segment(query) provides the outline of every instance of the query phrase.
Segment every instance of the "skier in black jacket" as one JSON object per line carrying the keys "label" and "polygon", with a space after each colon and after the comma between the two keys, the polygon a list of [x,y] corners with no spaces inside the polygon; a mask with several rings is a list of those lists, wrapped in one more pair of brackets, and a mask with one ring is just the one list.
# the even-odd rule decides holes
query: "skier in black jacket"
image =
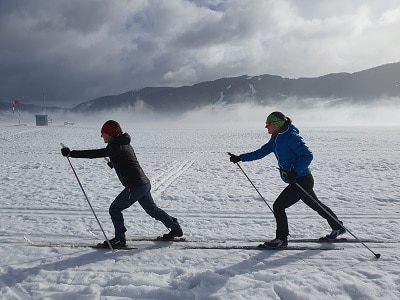
{"label": "skier in black jacket", "polygon": [[[111,246],[126,247],[126,242],[125,233],[127,230],[125,226],[122,211],[132,205],[137,201],[150,216],[162,222],[171,231],[161,237],[168,240],[184,235],[176,218],[172,217],[156,205],[150,193],[151,187],[150,181],[145,174],[138,161],[133,148],[130,144],[131,140],[129,133],[123,133],[119,123],[113,120],[109,120],[102,125],[101,135],[107,145],[105,148],[89,150],[71,150],[66,147],[61,149],[62,155],[74,158],[93,158],[110,157],[109,166],[115,170],[120,181],[125,188],[115,199],[110,206],[109,211],[115,230],[115,237],[110,240]],[[103,246],[108,247],[107,241],[105,241]]]}

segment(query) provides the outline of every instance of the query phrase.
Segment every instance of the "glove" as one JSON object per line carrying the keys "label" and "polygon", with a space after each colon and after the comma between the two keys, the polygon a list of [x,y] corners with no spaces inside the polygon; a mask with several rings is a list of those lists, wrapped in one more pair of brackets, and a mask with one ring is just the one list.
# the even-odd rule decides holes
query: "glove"
{"label": "glove", "polygon": [[61,150],[62,155],[65,156],[69,156],[69,155],[71,151],[68,147],[63,147]]}
{"label": "glove", "polygon": [[108,157],[104,157],[104,159],[105,159],[108,166],[112,169],[114,167],[112,163]]}
{"label": "glove", "polygon": [[241,157],[233,154],[230,154],[230,161],[233,163],[237,163],[241,161]]}
{"label": "glove", "polygon": [[285,179],[291,183],[295,183],[297,178],[298,178],[298,176],[296,172],[292,171],[282,171],[282,173]]}

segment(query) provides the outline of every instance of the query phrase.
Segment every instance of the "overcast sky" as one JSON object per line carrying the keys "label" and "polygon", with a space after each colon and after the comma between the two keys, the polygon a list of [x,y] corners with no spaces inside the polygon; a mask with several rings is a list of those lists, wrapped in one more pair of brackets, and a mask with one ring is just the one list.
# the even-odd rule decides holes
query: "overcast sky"
{"label": "overcast sky", "polygon": [[21,102],[42,104],[44,94],[48,106],[69,107],[105,95],[117,94],[149,86],[181,86],[224,77],[246,75],[272,74],[290,78],[313,77],[336,72],[355,72],[388,63],[400,61],[400,0],[382,0],[371,1],[355,0],[209,0],[199,1],[177,0],[63,0],[0,0],[0,102],[10,102],[17,97]]}

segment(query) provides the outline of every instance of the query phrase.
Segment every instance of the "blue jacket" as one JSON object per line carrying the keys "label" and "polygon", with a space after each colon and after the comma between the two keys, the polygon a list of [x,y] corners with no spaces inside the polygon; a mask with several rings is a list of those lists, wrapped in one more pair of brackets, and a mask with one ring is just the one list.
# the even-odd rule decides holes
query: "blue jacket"
{"label": "blue jacket", "polygon": [[[305,143],[303,139],[299,134],[299,130],[294,125],[290,124],[287,129],[277,135],[273,135],[269,141],[258,150],[240,155],[242,162],[251,161],[260,159],[271,153],[274,153],[277,159],[280,168],[286,171],[295,171],[299,177],[308,176],[311,172],[309,166],[312,163],[313,155],[311,151]],[[283,181],[289,183],[285,178],[281,172],[281,177]]]}

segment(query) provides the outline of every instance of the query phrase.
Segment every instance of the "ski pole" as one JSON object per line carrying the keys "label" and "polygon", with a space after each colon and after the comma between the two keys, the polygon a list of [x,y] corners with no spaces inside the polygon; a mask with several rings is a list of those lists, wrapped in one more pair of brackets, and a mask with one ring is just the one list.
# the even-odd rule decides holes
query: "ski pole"
{"label": "ski pole", "polygon": [[[262,199],[271,211],[274,214],[273,210],[264,198],[257,188],[253,183],[246,173],[244,171],[240,165],[239,163],[235,163],[240,169],[245,176]],[[232,156],[233,154],[229,152],[228,151],[228,155]]]}
{"label": "ski pole", "polygon": [[[110,249],[114,252],[114,250],[109,240],[106,235],[105,231],[104,231],[102,226],[92,206],[84,189],[74,168],[70,160],[69,156],[68,154],[67,159],[72,170],[84,195],[88,204],[104,236]],[[60,147],[65,148],[65,146],[62,142]]]}
{"label": "ski pole", "polygon": [[[370,251],[376,258],[380,258],[381,254],[377,253],[376,253],[372,250],[362,241],[354,234],[347,228],[341,224],[341,222],[336,218],[322,206],[321,205],[312,195],[308,192],[297,182],[295,182],[296,186],[302,191],[313,201],[326,213],[337,223],[341,226],[351,235],[360,243]],[[280,168],[277,168],[281,171],[284,172],[284,170]]]}

